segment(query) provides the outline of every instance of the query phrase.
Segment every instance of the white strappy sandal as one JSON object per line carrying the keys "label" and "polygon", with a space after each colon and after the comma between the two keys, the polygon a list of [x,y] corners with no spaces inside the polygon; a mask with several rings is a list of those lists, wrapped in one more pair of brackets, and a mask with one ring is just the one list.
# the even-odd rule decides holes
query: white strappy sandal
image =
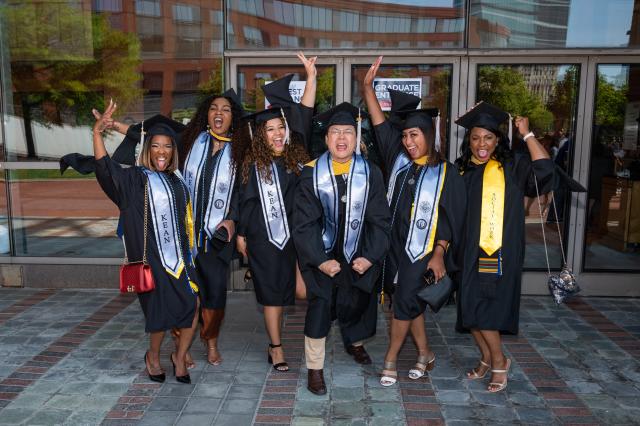
{"label": "white strappy sandal", "polygon": [[[468,379],[473,380],[482,379],[484,378],[491,367],[491,365],[485,362],[481,359],[479,362],[480,366],[475,367],[471,371],[466,373],[467,380]],[[485,368],[483,374],[481,375],[477,372],[484,367]]]}
{"label": "white strappy sandal", "polygon": [[382,377],[380,379],[380,384],[385,387],[393,386],[397,381],[397,376],[398,378],[397,372],[396,361],[385,361],[382,373]]}
{"label": "white strappy sandal", "polygon": [[487,390],[491,393],[496,393],[506,389],[507,385],[508,377],[508,373],[511,365],[511,361],[508,357],[506,360],[506,368],[501,370],[493,369],[491,370],[492,374],[494,373],[499,374],[504,373],[505,377],[503,382],[490,382]]}
{"label": "white strappy sandal", "polygon": [[435,353],[432,358],[428,360],[426,355],[422,355],[418,356],[417,360],[413,368],[409,370],[408,377],[411,379],[415,380],[419,379],[424,376],[427,371],[431,371],[434,367],[435,363]]}

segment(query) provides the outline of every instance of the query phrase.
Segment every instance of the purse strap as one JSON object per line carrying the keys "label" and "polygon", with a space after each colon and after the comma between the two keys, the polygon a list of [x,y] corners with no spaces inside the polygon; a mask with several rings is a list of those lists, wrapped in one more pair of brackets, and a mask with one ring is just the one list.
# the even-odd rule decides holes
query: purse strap
{"label": "purse strap", "polygon": [[[142,262],[146,265],[148,264],[147,257],[147,251],[148,217],[148,180],[145,184],[144,195],[144,229],[143,233],[144,237],[143,244],[143,257]],[[126,244],[124,245],[125,251],[125,256],[124,254],[123,265],[129,264],[128,257],[126,250]]]}
{"label": "purse strap", "polygon": [[[551,274],[549,258],[545,230],[543,214],[542,207],[540,201],[540,197],[538,185],[537,178],[533,171],[534,181],[536,191],[536,195],[537,203],[539,208],[540,220],[544,245],[548,274],[550,276]],[[556,221],[558,238],[563,261],[563,266],[567,265],[565,253],[563,245],[563,240],[561,231],[558,219],[556,205],[554,195],[552,191],[551,196],[551,202],[553,209]]]}

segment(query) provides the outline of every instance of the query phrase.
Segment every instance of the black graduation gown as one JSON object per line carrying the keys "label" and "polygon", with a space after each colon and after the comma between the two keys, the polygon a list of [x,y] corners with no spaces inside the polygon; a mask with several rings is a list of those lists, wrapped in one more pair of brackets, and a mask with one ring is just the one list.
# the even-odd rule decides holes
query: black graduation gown
{"label": "black graduation gown", "polygon": [[[180,328],[190,328],[196,311],[197,294],[192,291],[187,275],[196,283],[200,283],[197,273],[191,265],[186,265],[178,280],[167,273],[161,263],[154,232],[151,211],[148,211],[147,242],[147,257],[155,282],[155,290],[137,295],[145,317],[145,332],[165,331],[175,327]],[[120,217],[124,235],[124,241],[129,261],[138,261],[143,258],[144,228],[144,189],[147,178],[141,167],[123,168],[117,163],[107,156],[95,161],[97,180],[107,195],[120,208]],[[188,258],[184,255],[189,253],[188,238],[185,226],[185,188],[176,175],[167,175],[172,185],[176,200],[178,215],[179,234],[181,239],[183,258]]]}
{"label": "black graduation gown", "polygon": [[[339,213],[338,236],[334,249],[329,253],[325,252],[322,239],[323,217],[323,208],[314,191],[313,180],[313,163],[304,167],[299,179],[295,195],[295,209],[293,235],[301,270],[307,289],[308,306],[305,322],[305,335],[311,338],[322,338],[327,336],[333,319],[338,319],[344,344],[347,346],[375,335],[377,316],[377,295],[374,287],[379,275],[381,263],[389,247],[389,234],[390,214],[386,200],[382,176],[378,167],[370,163],[369,193],[362,232],[356,252],[351,260],[365,256],[373,265],[362,277],[355,272],[345,258],[343,252],[344,227],[346,204],[339,201]],[[341,272],[332,278],[320,271],[317,267],[325,261],[333,258],[340,263]],[[339,198],[346,193],[346,184],[342,176],[336,176]]]}
{"label": "black graduation gown", "polygon": [[457,330],[463,332],[470,329],[495,330],[508,334],[518,334],[522,270],[525,250],[525,227],[524,196],[536,197],[533,173],[537,176],[540,194],[548,193],[552,186],[554,165],[550,159],[543,159],[532,162],[528,152],[514,152],[514,157],[504,164],[505,188],[502,257],[502,275],[483,273],[478,273],[478,259],[480,255],[486,256],[479,246],[483,177],[485,165],[470,165],[463,175],[468,199],[462,245],[460,251],[463,267],[459,278]]}
{"label": "black graduation gown", "polygon": [[[198,205],[194,217],[194,221],[196,241],[199,242],[198,254],[195,260],[196,267],[202,279],[200,294],[202,307],[208,309],[224,309],[226,304],[227,283],[229,278],[229,264],[233,254],[234,238],[229,242],[225,242],[215,239],[209,240],[202,226],[209,198],[210,188],[213,176],[213,172],[222,152],[222,148],[212,156],[214,142],[209,143],[209,149],[206,155],[205,171],[198,184]],[[239,177],[236,173],[236,176],[228,212],[224,219],[237,222],[239,214],[238,208],[239,202]]]}
{"label": "black graduation gown", "polygon": [[[293,305],[295,301],[296,263],[297,257],[292,237],[281,250],[269,241],[260,198],[260,189],[255,168],[251,168],[248,181],[242,187],[238,228],[238,235],[245,236],[247,241],[249,266],[252,273],[252,278],[258,303],[267,306],[282,306]],[[290,234],[293,226],[294,192],[298,176],[292,171],[286,168],[283,157],[276,157],[275,162],[285,207]]]}
{"label": "black graduation gown", "polygon": [[[427,265],[432,256],[432,252],[413,263],[407,254],[405,248],[409,233],[411,215],[417,180],[423,167],[414,163],[396,178],[391,206],[392,217],[391,248],[384,262],[382,279],[386,293],[392,294],[394,317],[400,320],[411,320],[423,313],[427,305],[416,295],[424,286],[423,276],[426,271]],[[444,185],[439,202],[435,241],[442,240],[449,241],[450,245],[444,260],[447,273],[451,274],[459,269],[453,254],[460,239],[463,225],[466,200],[464,183],[455,166],[447,162]],[[397,158],[403,150],[400,131],[386,121],[375,127],[378,148],[385,165],[386,170],[390,173]],[[398,275],[397,284],[393,284],[397,273]]]}

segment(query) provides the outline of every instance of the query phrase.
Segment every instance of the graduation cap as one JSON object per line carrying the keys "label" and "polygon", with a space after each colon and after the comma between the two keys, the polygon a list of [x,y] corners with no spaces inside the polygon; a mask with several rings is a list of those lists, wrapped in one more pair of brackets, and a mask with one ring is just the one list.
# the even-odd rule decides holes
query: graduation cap
{"label": "graduation cap", "polygon": [[404,110],[415,110],[421,102],[421,98],[412,94],[392,89],[387,89],[390,95],[391,105],[391,113]]}
{"label": "graduation cap", "polygon": [[[172,137],[177,144],[177,134],[183,131],[186,126],[181,123],[159,114],[157,114],[139,123],[131,125],[127,131],[126,136],[114,152],[112,156],[113,160],[121,164],[134,165],[136,162],[135,150],[138,143],[144,143],[145,134],[152,136],[151,131],[164,133],[153,133],[156,134],[165,134]],[[149,132],[144,131],[149,128]],[[157,126],[157,130],[153,128]]]}
{"label": "graduation cap", "polygon": [[[285,125],[285,144],[289,144],[290,132],[288,121],[286,115],[290,113],[296,103],[290,95],[289,86],[294,74],[290,74],[268,84],[261,86],[266,98],[270,104],[270,108],[260,111],[254,113],[244,117],[247,120],[251,138],[253,139],[253,130],[251,126],[251,120],[256,126],[275,118],[282,118]],[[294,120],[295,123],[301,120]],[[293,129],[302,133],[297,129]]]}
{"label": "graduation cap", "polygon": [[227,90],[220,96],[227,98],[228,99],[234,104],[244,113],[244,109],[242,105],[242,103],[238,95],[234,89],[232,88],[231,88]]}
{"label": "graduation cap", "polygon": [[326,131],[333,125],[350,125],[355,127],[357,131],[356,144],[356,153],[360,155],[360,146],[362,130],[361,129],[362,120],[367,115],[360,109],[347,102],[344,102],[322,113],[315,116],[314,119],[319,122]]}
{"label": "graduation cap", "polygon": [[[440,113],[438,108],[427,108],[417,109],[407,109],[394,112],[398,118],[402,121],[400,126],[402,130],[418,127],[421,128],[435,128],[435,136],[434,138],[436,151],[440,151],[441,144],[440,137]],[[433,119],[434,117],[436,121],[434,126]]]}
{"label": "graduation cap", "polygon": [[494,106],[483,101],[481,101],[454,122],[470,131],[473,127],[480,127],[495,133],[499,131],[500,124],[508,121],[509,129],[508,134],[509,146],[511,146],[512,135],[511,116],[510,114]]}

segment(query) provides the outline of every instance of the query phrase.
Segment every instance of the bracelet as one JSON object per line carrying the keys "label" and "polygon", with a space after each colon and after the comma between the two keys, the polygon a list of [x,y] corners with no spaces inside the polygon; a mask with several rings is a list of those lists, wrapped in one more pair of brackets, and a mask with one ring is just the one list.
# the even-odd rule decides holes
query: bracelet
{"label": "bracelet", "polygon": [[442,248],[443,250],[443,254],[446,254],[447,250],[447,247],[446,247],[442,244],[438,242],[436,245],[437,248],[438,246]]}
{"label": "bracelet", "polygon": [[526,140],[530,137],[535,137],[534,133],[530,131],[530,132],[523,136],[523,139],[526,143]]}

